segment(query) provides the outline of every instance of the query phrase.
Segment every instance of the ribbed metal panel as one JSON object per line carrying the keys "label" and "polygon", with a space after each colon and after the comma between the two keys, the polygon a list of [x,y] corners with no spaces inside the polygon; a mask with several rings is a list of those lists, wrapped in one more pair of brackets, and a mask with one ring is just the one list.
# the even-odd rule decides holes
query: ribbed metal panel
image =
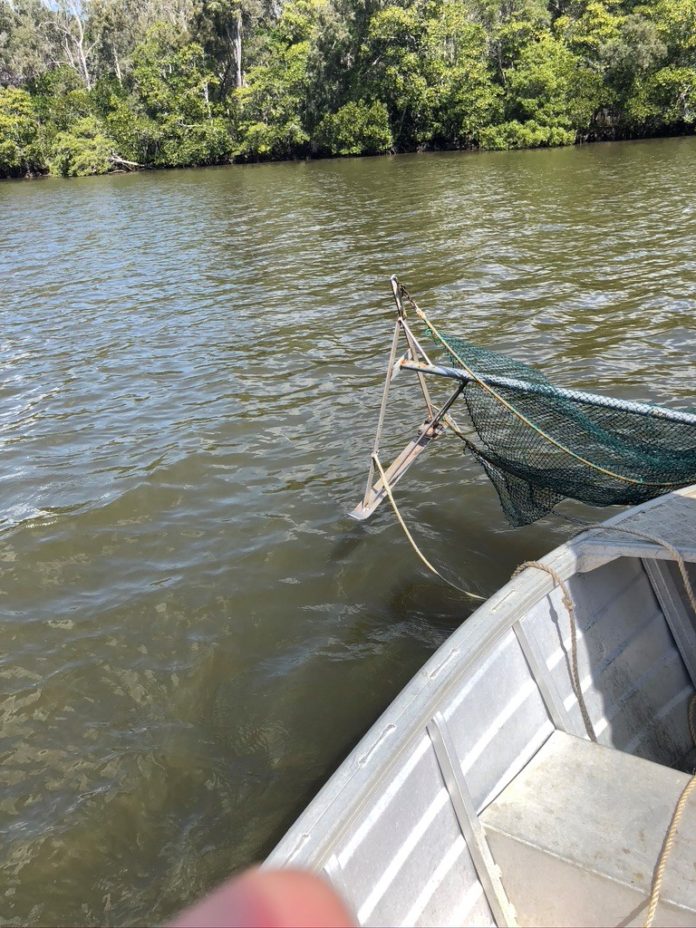
{"label": "ribbed metal panel", "polygon": [[449,912],[467,905],[466,924],[493,925],[492,916],[481,892],[470,892],[476,874],[449,799],[429,737],[425,734],[414,745],[412,751],[395,765],[383,783],[384,789],[363,807],[360,816],[344,835],[336,859],[343,885],[350,888],[350,902],[361,924],[380,925],[414,924],[427,910]]}
{"label": "ribbed metal panel", "polygon": [[[568,615],[559,589],[547,573],[530,568],[509,583],[474,614],[426,664],[363,739],[268,859],[267,866],[303,866],[325,871],[365,925],[493,925],[494,920],[482,886],[486,885],[492,905],[509,921],[507,899],[499,900],[500,877],[486,869],[492,858],[476,814],[511,784],[557,729],[586,739],[569,672],[571,644]],[[592,532],[556,549],[543,560],[566,580],[574,601],[578,624],[578,662],[583,693],[598,739],[603,744],[665,764],[683,764],[690,747],[685,711],[696,677],[696,628],[677,568],[667,560],[670,551],[655,541],[632,536]],[[610,521],[669,539],[691,560],[696,560],[696,488],[647,504]]]}
{"label": "ribbed metal panel", "polygon": [[443,710],[474,805],[479,810],[522,768],[555,729],[514,632],[509,629],[492,647],[490,652]]}
{"label": "ribbed metal panel", "polygon": [[[647,575],[639,559],[621,558],[586,574],[574,575],[568,583],[574,601],[578,628],[578,665],[583,694],[599,742],[663,763],[676,764],[688,752],[689,736],[685,722],[686,706],[692,687],[684,664],[658,604]],[[555,590],[529,611],[521,623],[527,634],[533,637],[546,657],[546,665],[575,726],[581,725],[579,708],[572,687],[568,670],[571,647],[568,615],[562,604],[560,590]]]}

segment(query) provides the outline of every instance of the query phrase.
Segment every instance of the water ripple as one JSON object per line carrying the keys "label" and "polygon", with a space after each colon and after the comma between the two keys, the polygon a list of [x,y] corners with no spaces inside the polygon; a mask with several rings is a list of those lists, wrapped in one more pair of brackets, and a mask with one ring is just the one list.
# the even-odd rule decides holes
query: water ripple
{"label": "water ripple", "polygon": [[[235,868],[259,858],[408,677],[468,613],[456,596],[422,573],[386,512],[362,527],[343,517],[362,491],[392,322],[388,276],[396,271],[443,326],[538,365],[557,383],[684,407],[693,405],[696,207],[696,139],[684,139],[539,152],[434,155],[261,166],[0,185],[0,272],[3,282],[0,339],[0,560],[4,615],[0,670],[3,921],[8,924],[127,924],[160,921]],[[553,521],[511,532],[480,469],[444,442],[398,493],[429,554],[484,596],[504,582],[517,563],[560,542],[563,530]],[[413,384],[399,382],[392,451],[415,426]]]}

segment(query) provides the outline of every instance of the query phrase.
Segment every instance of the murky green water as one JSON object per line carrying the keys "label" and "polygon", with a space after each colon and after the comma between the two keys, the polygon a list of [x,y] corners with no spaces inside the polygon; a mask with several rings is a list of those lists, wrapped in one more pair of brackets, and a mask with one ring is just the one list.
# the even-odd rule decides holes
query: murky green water
{"label": "murky green water", "polygon": [[[409,156],[0,185],[0,426],[1,754],[0,781],[0,922],[14,924],[132,924],[164,919],[231,871],[263,856],[384,706],[469,611],[455,595],[423,572],[386,509],[364,527],[344,518],[362,493],[392,322],[388,277],[394,271],[448,328],[537,364],[559,383],[686,407],[692,404],[696,339],[696,138],[543,152]],[[506,580],[517,563],[560,542],[569,529],[553,520],[522,530],[507,529],[491,489],[454,443],[441,442],[398,489],[402,507],[428,554],[472,588],[488,595]],[[401,402],[398,419],[420,422]],[[402,376],[400,394],[416,399]]]}

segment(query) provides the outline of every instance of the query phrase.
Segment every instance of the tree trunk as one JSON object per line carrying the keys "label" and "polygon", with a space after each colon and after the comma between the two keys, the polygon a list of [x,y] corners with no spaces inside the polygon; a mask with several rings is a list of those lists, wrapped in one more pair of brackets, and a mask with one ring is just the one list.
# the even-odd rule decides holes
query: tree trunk
{"label": "tree trunk", "polygon": [[87,55],[85,51],[84,40],[84,28],[78,11],[74,10],[73,17],[77,30],[77,35],[75,38],[75,43],[81,76],[88,91],[92,90],[92,83],[87,61]]}
{"label": "tree trunk", "polygon": [[112,45],[115,70],[115,73],[120,86],[123,84],[122,75],[118,53],[115,45],[116,44]]}
{"label": "tree trunk", "polygon": [[93,88],[88,58],[94,46],[86,48],[84,29],[79,8],[72,4],[59,4],[59,13],[56,23],[57,27],[61,34],[61,43],[69,66],[76,71],[88,92]]}
{"label": "tree trunk", "polygon": [[238,9],[235,20],[234,50],[236,70],[236,86],[239,90],[244,84],[242,65],[242,18],[241,9]]}

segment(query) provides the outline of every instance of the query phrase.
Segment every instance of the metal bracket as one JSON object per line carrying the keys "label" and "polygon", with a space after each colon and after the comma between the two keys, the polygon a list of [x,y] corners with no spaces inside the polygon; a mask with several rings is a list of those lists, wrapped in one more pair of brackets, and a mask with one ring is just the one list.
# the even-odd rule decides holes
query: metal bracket
{"label": "metal bracket", "polygon": [[[378,420],[365,493],[362,500],[348,515],[359,521],[367,519],[387,496],[386,490],[381,478],[375,482],[375,469],[373,457],[379,455],[380,446],[392,381],[405,362],[430,368],[432,363],[406,321],[406,313],[401,296],[402,288],[396,276],[392,276],[390,280],[397,313]],[[416,437],[407,444],[385,471],[388,484],[392,487],[401,479],[425,448],[447,428],[448,420],[447,413],[464,388],[464,384],[460,382],[454,391],[439,409],[433,402],[424,374],[417,370],[417,376],[425,404],[426,414],[425,422],[419,427]],[[403,334],[407,348],[405,354],[397,360],[399,344]]]}
{"label": "metal bracket", "polygon": [[472,799],[461,771],[455,748],[443,714],[438,712],[427,726],[427,731],[433,745],[438,764],[456,816],[489,906],[497,925],[513,927],[517,925],[516,912],[509,900],[502,883],[500,869],[496,864],[489,847],[485,832],[476,812]]}

